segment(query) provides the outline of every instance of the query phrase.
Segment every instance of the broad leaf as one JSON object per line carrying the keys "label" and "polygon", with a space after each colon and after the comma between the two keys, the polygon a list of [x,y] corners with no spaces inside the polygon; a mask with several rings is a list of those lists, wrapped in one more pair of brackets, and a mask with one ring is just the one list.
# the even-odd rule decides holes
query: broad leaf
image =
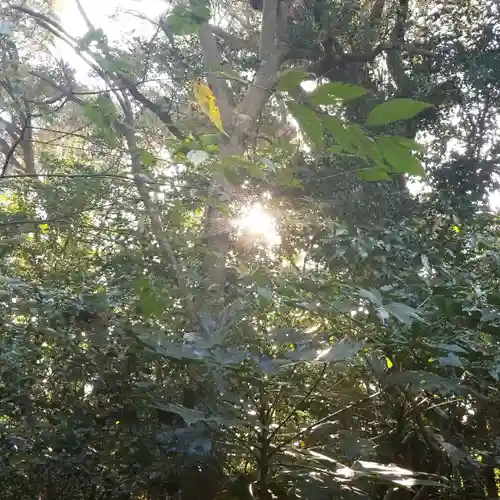
{"label": "broad leaf", "polygon": [[420,319],[420,318],[415,309],[402,303],[396,302],[390,302],[392,303],[385,304],[384,307],[387,312],[402,322],[406,324],[411,324],[414,319]]}
{"label": "broad leaf", "polygon": [[429,107],[433,107],[433,105],[429,103],[406,98],[397,98],[385,102],[377,106],[371,110],[366,120],[366,125],[371,126],[386,125],[397,121],[410,119]]}
{"label": "broad leaf", "polygon": [[331,82],[319,86],[311,92],[309,98],[311,103],[315,105],[325,105],[334,104],[340,100],[349,101],[360,97],[366,94],[367,90],[360,86],[337,82]]}
{"label": "broad leaf", "polygon": [[301,129],[311,140],[316,146],[321,147],[323,143],[323,127],[322,122],[315,112],[310,108],[294,102],[290,102],[288,105],[289,110],[298,123]]}
{"label": "broad leaf", "polygon": [[300,85],[309,74],[307,72],[299,70],[293,70],[288,71],[281,76],[278,83],[278,89],[281,91],[287,91],[292,89]]}
{"label": "broad leaf", "polygon": [[419,160],[413,156],[411,152],[397,140],[389,136],[381,136],[376,139],[376,141],[384,158],[391,167],[391,171],[395,173],[403,173],[420,176],[424,176],[425,172]]}
{"label": "broad leaf", "polygon": [[363,180],[372,182],[381,181],[388,181],[392,179],[388,174],[386,169],[381,166],[374,167],[363,169],[357,171],[359,177]]}
{"label": "broad leaf", "polygon": [[357,354],[364,346],[364,344],[360,342],[344,342],[342,343],[337,343],[319,352],[315,360],[315,361],[326,362],[336,362],[349,360],[354,358]]}
{"label": "broad leaf", "polygon": [[181,5],[177,5],[172,9],[172,13],[167,18],[166,22],[168,27],[173,34],[180,35],[187,35],[195,33],[199,30],[199,26],[210,18],[210,13],[208,8],[200,6],[196,6],[189,10],[186,6]]}
{"label": "broad leaf", "polygon": [[371,303],[377,305],[381,305],[382,303],[382,297],[379,291],[373,288],[369,290],[364,289],[360,288],[358,292],[360,296],[370,300]]}
{"label": "broad leaf", "polygon": [[407,149],[411,151],[416,151],[421,153],[425,152],[425,146],[419,143],[412,139],[406,137],[398,136],[391,136],[395,142],[396,142]]}
{"label": "broad leaf", "polygon": [[323,116],[322,119],[323,124],[328,131],[336,142],[347,151],[351,152],[355,150],[354,139],[353,135],[348,127],[347,128],[341,120],[335,117],[331,116]]}
{"label": "broad leaf", "polygon": [[217,107],[215,97],[210,88],[199,79],[195,79],[192,83],[193,92],[197,102],[202,112],[206,114],[210,120],[220,132],[225,133],[223,127],[219,108]]}

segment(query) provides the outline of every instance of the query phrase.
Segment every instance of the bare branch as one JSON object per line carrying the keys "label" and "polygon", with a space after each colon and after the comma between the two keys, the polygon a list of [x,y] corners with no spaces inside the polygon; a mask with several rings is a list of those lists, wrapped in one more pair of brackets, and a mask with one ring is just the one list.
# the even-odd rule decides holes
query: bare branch
{"label": "bare branch", "polygon": [[133,114],[132,109],[128,100],[125,96],[123,101],[125,105],[123,109],[125,116],[125,124],[117,124],[126,141],[132,165],[132,174],[140,196],[150,220],[154,235],[157,241],[161,252],[166,260],[173,267],[177,283],[183,296],[186,308],[191,320],[195,323],[196,317],[192,301],[188,292],[188,286],[176,256],[165,234],[163,227],[160,213],[151,200],[147,183],[142,174],[140,151],[136,139],[134,128]]}
{"label": "bare branch", "polygon": [[276,49],[276,39],[278,15],[278,8],[279,0],[264,0],[262,15],[262,21],[261,36],[259,52],[259,56],[262,61],[265,61]]}
{"label": "bare branch", "polygon": [[35,161],[35,157],[33,143],[33,137],[32,118],[30,113],[27,109],[23,118],[23,128],[21,132],[20,139],[20,144],[22,148],[23,152],[23,156],[26,172],[32,174],[36,174]]}
{"label": "bare branch", "polygon": [[25,131],[25,127],[21,130],[21,134],[11,147],[5,140],[0,138],[0,151],[4,152],[6,156],[3,165],[1,173],[1,177],[4,177],[7,171],[9,164],[10,163],[14,164],[16,168],[21,169],[21,166],[17,160],[13,156],[17,147],[21,141],[23,135]]}
{"label": "bare branch", "polygon": [[94,29],[94,27],[87,15],[80,1],[81,0],[75,0],[78,10],[79,11],[87,26],[87,29],[90,30]]}
{"label": "bare branch", "polygon": [[10,122],[0,117],[0,125],[3,130],[6,130],[9,135],[15,139],[19,136],[19,131],[15,125],[14,125]]}
{"label": "bare branch", "polygon": [[254,51],[258,50],[257,46],[250,40],[240,38],[227,32],[219,27],[213,25],[209,25],[211,30],[215,36],[222,39],[229,44],[232,49],[237,50],[247,50]]}
{"label": "bare branch", "polygon": [[[387,54],[387,58],[388,68],[399,90],[405,92],[410,86],[410,81],[405,72],[402,63],[401,57],[398,51],[389,51]],[[408,0],[399,0],[397,11],[396,20],[391,35],[391,42],[393,46],[404,46],[405,26],[408,14]]]}
{"label": "bare branch", "polygon": [[125,87],[136,100],[155,114],[165,125],[172,134],[177,138],[181,140],[185,139],[185,135],[173,122],[173,118],[167,110],[163,109],[161,105],[155,103],[143,95],[137,88],[137,84],[135,84],[126,77],[122,75],[120,78],[124,82]]}

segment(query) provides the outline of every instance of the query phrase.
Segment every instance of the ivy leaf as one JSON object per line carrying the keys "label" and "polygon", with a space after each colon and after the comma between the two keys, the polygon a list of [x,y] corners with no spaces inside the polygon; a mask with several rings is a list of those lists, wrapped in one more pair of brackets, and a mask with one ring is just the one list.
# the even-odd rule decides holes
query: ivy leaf
{"label": "ivy leaf", "polygon": [[376,141],[384,158],[391,167],[392,172],[397,173],[403,173],[420,176],[424,176],[425,172],[419,160],[413,156],[413,154],[395,138],[388,136],[381,136],[376,139]]}
{"label": "ivy leaf", "polygon": [[315,105],[324,105],[335,104],[340,100],[349,101],[360,97],[366,94],[367,90],[360,86],[337,82],[331,82],[319,86],[311,92],[309,98],[311,103]]}
{"label": "ivy leaf", "polygon": [[369,114],[366,121],[366,125],[369,126],[386,125],[401,120],[407,120],[415,116],[424,110],[434,106],[429,103],[406,98],[397,98],[385,102],[372,109]]}
{"label": "ivy leaf", "polygon": [[384,167],[380,166],[374,166],[376,167],[365,168],[367,169],[358,170],[358,175],[362,180],[370,182],[387,181],[391,180],[391,178],[388,174]]}
{"label": "ivy leaf", "polygon": [[312,141],[317,147],[321,147],[323,143],[323,127],[321,119],[318,116],[312,109],[294,102],[290,102],[288,105],[289,110],[298,123],[301,129]]}
{"label": "ivy leaf", "polygon": [[310,74],[306,72],[298,70],[290,70],[283,74],[280,78],[278,84],[278,89],[281,91],[286,91],[291,90],[296,87],[300,85],[305,78]]}

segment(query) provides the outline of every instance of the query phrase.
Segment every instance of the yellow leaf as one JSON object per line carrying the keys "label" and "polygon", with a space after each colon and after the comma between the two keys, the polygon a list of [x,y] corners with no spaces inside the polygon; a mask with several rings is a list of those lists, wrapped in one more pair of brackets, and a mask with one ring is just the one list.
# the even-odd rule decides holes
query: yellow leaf
{"label": "yellow leaf", "polygon": [[220,132],[226,134],[223,128],[219,109],[216,104],[214,96],[210,88],[198,79],[192,81],[193,92],[197,102],[202,112],[206,114],[210,120]]}

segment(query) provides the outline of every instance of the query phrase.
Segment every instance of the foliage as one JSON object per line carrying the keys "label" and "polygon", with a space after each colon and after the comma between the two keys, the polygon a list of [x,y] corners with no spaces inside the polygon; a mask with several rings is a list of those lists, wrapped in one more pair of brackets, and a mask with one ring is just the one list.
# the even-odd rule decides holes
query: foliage
{"label": "foliage", "polygon": [[[283,8],[250,11],[244,3],[219,1],[173,5],[146,30],[118,42],[84,15],[87,31],[80,37],[67,31],[44,2],[3,5],[6,19],[1,21],[0,160],[2,164],[0,294],[0,482],[4,499],[82,500],[306,498],[449,499],[498,497],[498,411],[500,300],[498,289],[500,258],[498,217],[483,205],[495,185],[498,87],[495,38],[499,11],[487,0],[472,8],[459,3],[323,2],[316,7],[294,0],[283,15]],[[273,214],[279,234],[251,234],[267,225],[264,212],[246,228],[244,208],[254,206]],[[66,42],[76,54],[69,64],[52,57],[54,42]],[[417,176],[429,191],[412,197],[407,188]],[[90,80],[70,68],[79,60],[91,67]],[[192,91],[202,113],[191,109]]]}

